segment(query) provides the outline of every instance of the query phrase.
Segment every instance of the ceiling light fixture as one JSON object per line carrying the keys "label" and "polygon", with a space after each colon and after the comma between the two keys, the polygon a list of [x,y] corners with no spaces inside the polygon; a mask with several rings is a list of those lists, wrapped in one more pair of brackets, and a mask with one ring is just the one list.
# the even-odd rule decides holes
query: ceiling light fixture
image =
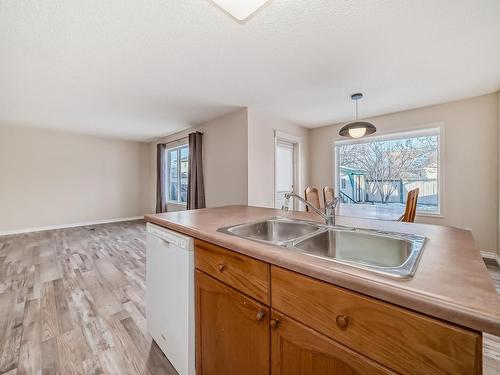
{"label": "ceiling light fixture", "polygon": [[252,15],[271,0],[209,0],[240,22],[244,22]]}
{"label": "ceiling light fixture", "polygon": [[363,93],[357,93],[352,95],[351,94],[351,99],[355,101],[355,108],[356,114],[355,121],[350,122],[343,126],[339,132],[339,135],[346,137],[355,138],[360,138],[372,134],[376,132],[376,127],[372,123],[365,121],[358,121],[358,100],[363,98]]}

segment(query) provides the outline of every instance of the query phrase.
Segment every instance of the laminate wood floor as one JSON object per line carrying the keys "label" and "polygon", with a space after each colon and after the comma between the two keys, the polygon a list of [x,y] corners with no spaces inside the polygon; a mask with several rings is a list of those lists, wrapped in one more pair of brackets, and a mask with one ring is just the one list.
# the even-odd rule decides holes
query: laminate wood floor
{"label": "laminate wood floor", "polygon": [[177,374],[167,359],[146,331],[145,307],[145,224],[142,220],[130,222],[73,228],[0,237],[0,374],[155,374]]}
{"label": "laminate wood floor", "polygon": [[[121,374],[143,374],[148,375],[177,374],[162,352],[147,333],[145,317],[145,223],[141,221],[127,222],[57,230],[0,237],[0,374]],[[484,375],[500,374],[500,338],[490,335],[484,335]],[[500,293],[500,266],[488,262],[487,267]]]}

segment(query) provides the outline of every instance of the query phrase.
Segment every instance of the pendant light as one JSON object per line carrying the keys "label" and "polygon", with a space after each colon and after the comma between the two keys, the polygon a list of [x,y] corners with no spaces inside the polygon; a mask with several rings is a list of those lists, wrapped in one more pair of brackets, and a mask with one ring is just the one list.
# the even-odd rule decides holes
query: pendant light
{"label": "pendant light", "polygon": [[343,126],[339,132],[339,135],[346,137],[355,138],[361,138],[368,135],[372,134],[376,132],[376,127],[372,123],[365,121],[358,121],[358,100],[363,98],[363,93],[356,93],[351,95],[351,99],[355,101],[355,108],[356,114],[355,121],[350,122]]}

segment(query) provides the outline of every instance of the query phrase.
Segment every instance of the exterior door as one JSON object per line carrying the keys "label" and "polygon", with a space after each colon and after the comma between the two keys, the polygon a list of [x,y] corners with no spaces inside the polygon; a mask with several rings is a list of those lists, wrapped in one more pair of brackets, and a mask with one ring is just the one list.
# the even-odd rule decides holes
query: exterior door
{"label": "exterior door", "polygon": [[281,140],[278,139],[276,145],[276,160],[275,183],[275,208],[281,208],[284,201],[284,194],[287,192],[295,192],[296,169],[295,164],[295,146],[293,143]]}
{"label": "exterior door", "polygon": [[271,375],[361,375],[396,374],[387,369],[323,335],[272,309],[270,325],[274,328],[271,328]]}
{"label": "exterior door", "polygon": [[269,338],[270,332],[269,320],[270,314],[269,308],[216,280],[200,271],[196,271],[196,283],[197,351],[197,375],[210,375],[233,374],[242,375],[269,374],[270,342]]}

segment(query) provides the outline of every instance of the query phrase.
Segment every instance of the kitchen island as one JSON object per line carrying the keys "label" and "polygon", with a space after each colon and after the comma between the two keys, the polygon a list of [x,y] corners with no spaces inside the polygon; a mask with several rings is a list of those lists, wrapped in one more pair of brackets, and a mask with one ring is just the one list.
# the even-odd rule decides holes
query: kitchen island
{"label": "kitchen island", "polygon": [[456,228],[361,219],[339,216],[336,224],[355,227],[421,235],[427,238],[417,270],[413,278],[407,279],[392,278],[347,265],[222,233],[219,228],[266,219],[277,216],[316,221],[322,220],[314,214],[244,206],[227,206],[218,208],[150,215],[144,218],[149,222],[195,238],[197,355],[197,371],[202,374],[229,373],[237,367],[241,373],[287,373],[290,368],[303,368],[302,373],[340,373],[352,371],[359,373],[446,373],[481,374],[482,332],[500,335],[500,301],[470,232]]}

